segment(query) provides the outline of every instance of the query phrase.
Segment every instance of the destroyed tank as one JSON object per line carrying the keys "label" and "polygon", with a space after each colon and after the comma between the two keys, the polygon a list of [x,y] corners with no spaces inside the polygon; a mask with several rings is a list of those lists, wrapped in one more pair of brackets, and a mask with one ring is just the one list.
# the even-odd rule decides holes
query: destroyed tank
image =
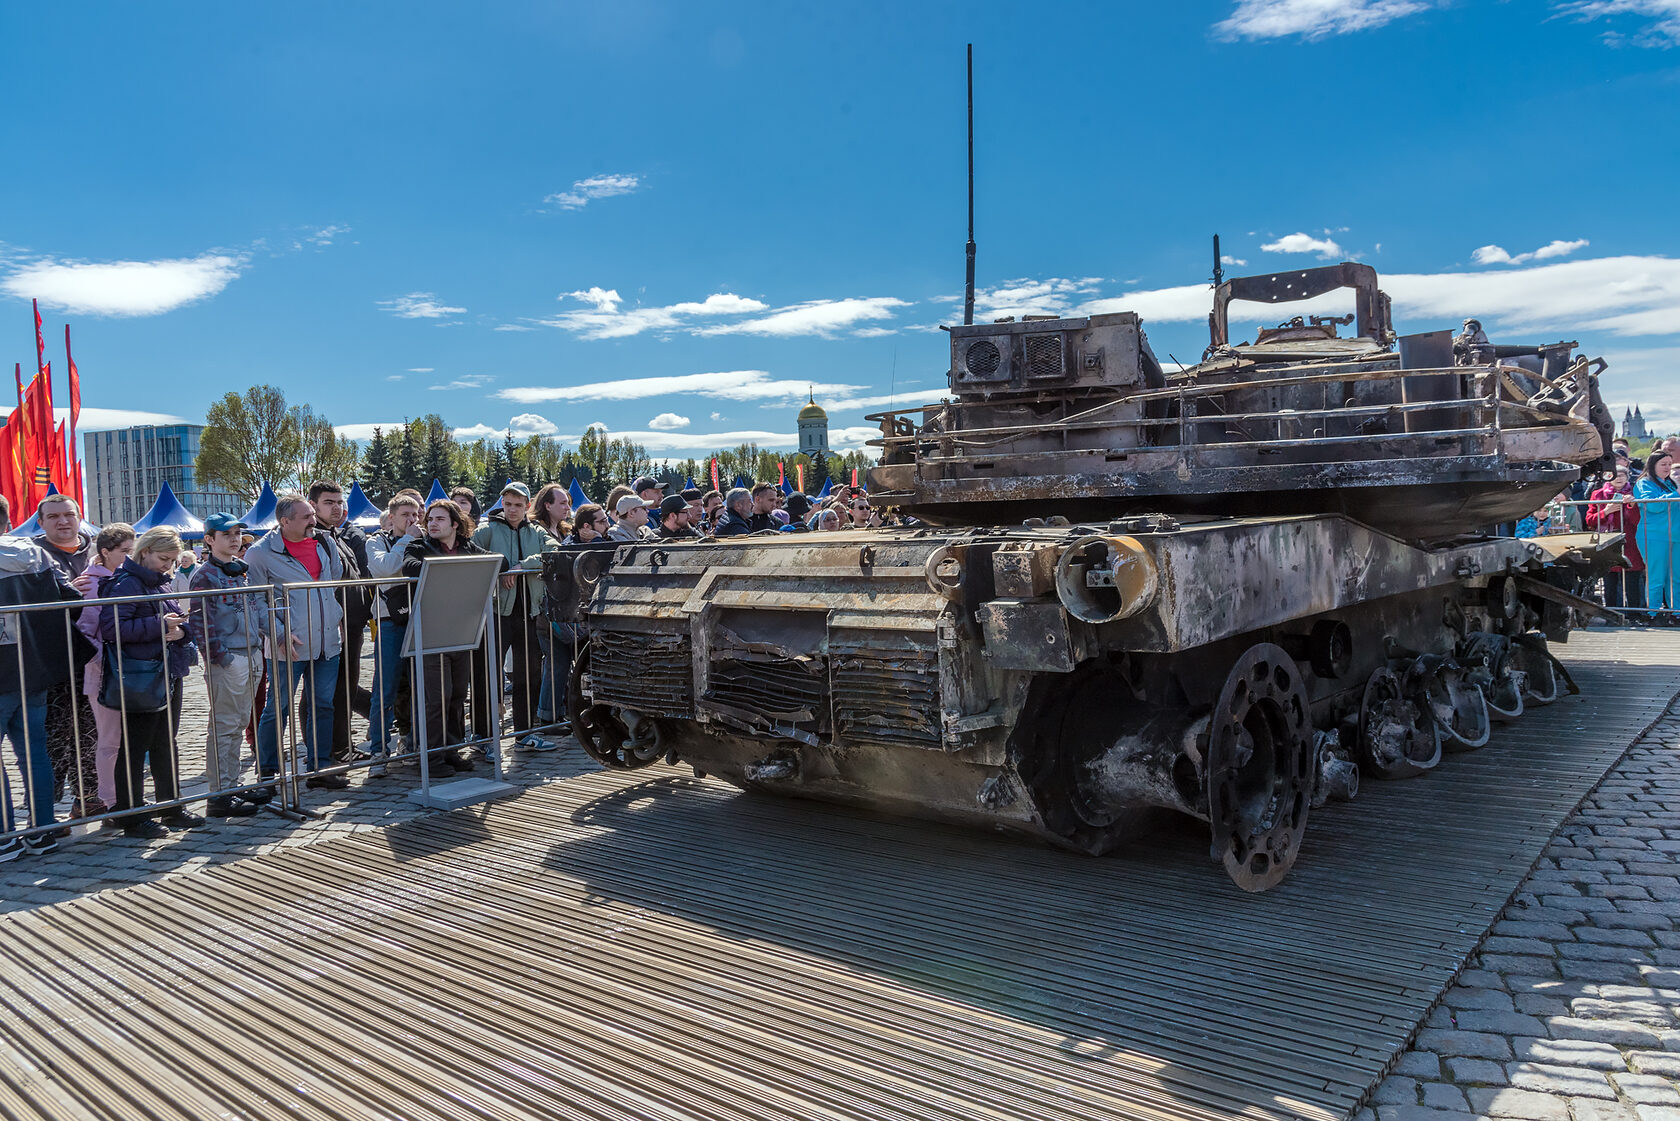
{"label": "destroyed tank", "polygon": [[[588,623],[569,691],[574,732],[587,752],[611,768],[681,762],[746,789],[1012,831],[1092,855],[1143,842],[1167,813],[1206,821],[1213,859],[1246,891],[1273,887],[1295,864],[1313,806],[1356,794],[1360,779],[1414,777],[1487,742],[1495,726],[1574,687],[1548,648],[1589,605],[1553,584],[1538,546],[1485,531],[1537,507],[1607,453],[1610,436],[1596,381],[1603,364],[1575,356],[1575,344],[1494,346],[1477,327],[1396,338],[1374,271],[1355,263],[1228,282],[1215,288],[1210,347],[1198,365],[1168,372],[1155,357],[1136,314],[1026,320],[950,328],[949,398],[918,411],[881,414],[880,464],[869,475],[869,499],[923,523],[905,528],[568,547],[545,557],[550,609],[562,621]],[[1348,286],[1357,296],[1352,319],[1294,319],[1246,344],[1227,343],[1227,310],[1234,299],[1283,304]]]}

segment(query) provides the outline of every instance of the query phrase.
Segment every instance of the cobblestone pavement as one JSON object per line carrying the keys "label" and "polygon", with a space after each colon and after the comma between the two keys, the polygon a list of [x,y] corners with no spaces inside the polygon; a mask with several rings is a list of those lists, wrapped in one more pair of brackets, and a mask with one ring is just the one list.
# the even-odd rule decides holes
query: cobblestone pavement
{"label": "cobblestone pavement", "polygon": [[1680,712],[1673,709],[1623,758],[1559,832],[1482,947],[1359,1117],[1366,1121],[1438,1121],[1471,1115],[1544,1121],[1680,1121],[1680,848]]}

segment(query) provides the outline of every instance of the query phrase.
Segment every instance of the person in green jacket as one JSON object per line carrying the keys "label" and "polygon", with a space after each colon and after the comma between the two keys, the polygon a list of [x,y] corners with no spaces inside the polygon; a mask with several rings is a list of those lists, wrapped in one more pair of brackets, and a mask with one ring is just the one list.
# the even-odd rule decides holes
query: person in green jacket
{"label": "person in green jacket", "polygon": [[[559,547],[547,530],[529,519],[530,492],[523,482],[509,482],[500,493],[500,509],[492,512],[471,538],[476,545],[505,559],[496,602],[500,636],[491,679],[497,681],[510,648],[513,652],[512,728],[516,734],[528,733],[535,723],[541,684],[541,654],[537,634],[548,623],[538,615],[543,592],[539,572],[515,572],[545,551]],[[526,747],[542,746],[531,733],[521,735],[520,745]]]}

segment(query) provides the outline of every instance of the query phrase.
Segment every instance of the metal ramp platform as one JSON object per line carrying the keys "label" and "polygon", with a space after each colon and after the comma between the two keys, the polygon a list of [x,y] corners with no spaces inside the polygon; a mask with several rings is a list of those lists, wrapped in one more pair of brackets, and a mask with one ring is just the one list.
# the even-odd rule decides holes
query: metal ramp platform
{"label": "metal ramp platform", "polygon": [[1190,829],[1113,858],[1090,860],[1019,842],[813,804],[757,798],[670,771],[589,775],[498,802],[43,909],[0,922],[0,1118],[504,1119],[811,1119],[1344,1117],[1361,1103],[1483,936],[1563,819],[1680,690],[1680,636],[1626,631],[1578,634],[1562,651],[1584,694],[1530,713],[1476,754],[1448,757],[1437,772],[1410,782],[1366,785],[1358,801],[1314,812],[1301,862],[1282,887],[1259,897],[1236,891],[1207,859],[1204,835]]}

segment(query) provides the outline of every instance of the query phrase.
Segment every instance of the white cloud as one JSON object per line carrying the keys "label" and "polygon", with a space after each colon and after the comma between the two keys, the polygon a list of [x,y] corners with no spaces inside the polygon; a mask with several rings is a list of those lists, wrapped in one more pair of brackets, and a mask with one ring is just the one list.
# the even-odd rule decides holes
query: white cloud
{"label": "white cloud", "polygon": [[841,398],[824,402],[824,408],[834,411],[884,408],[888,409],[903,406],[915,406],[935,403],[941,398],[949,395],[948,389],[942,387],[938,389],[909,390],[879,395]]}
{"label": "white cloud", "polygon": [[1004,317],[1043,314],[1061,316],[1069,313],[1077,297],[1091,295],[1098,291],[1102,278],[1054,278],[1040,279],[1018,278],[1005,281],[995,286],[977,288],[975,295],[975,316],[977,321],[984,322]]}
{"label": "white cloud", "polygon": [[460,441],[475,441],[480,439],[503,436],[504,430],[480,423],[475,425],[463,427],[457,427],[452,430],[453,438]]}
{"label": "white cloud", "polygon": [[690,423],[690,418],[669,412],[663,412],[648,420],[648,427],[653,430],[668,432],[688,427]]}
{"label": "white cloud", "polygon": [[357,441],[372,440],[376,427],[386,433],[403,428],[399,420],[389,422],[337,424],[333,429],[339,437]]}
{"label": "white cloud", "polygon": [[377,301],[377,306],[401,318],[416,318],[435,319],[448,317],[466,313],[466,308],[445,305],[438,302],[434,293],[428,292],[414,292],[394,299]]}
{"label": "white cloud", "polygon": [[773,337],[817,336],[832,337],[835,333],[862,321],[891,318],[895,308],[910,306],[907,301],[889,297],[875,297],[811,301],[776,310],[770,315],[737,323],[723,324],[696,329],[694,333],[703,336],[731,334],[746,334]]}
{"label": "white cloud", "polygon": [[18,267],[0,281],[0,291],[19,298],[38,298],[42,304],[76,314],[119,316],[146,316],[160,314],[216,295],[239,276],[247,261],[243,256],[209,252],[194,258],[96,263],[41,260]]}
{"label": "white cloud", "polygon": [[1077,308],[1080,315],[1092,315],[1126,311],[1135,312],[1143,319],[1146,331],[1150,322],[1179,322],[1205,320],[1212,306],[1212,296],[1208,285],[1203,283],[1150,290],[1135,290],[1120,296],[1095,299]]}
{"label": "white cloud", "polygon": [[516,324],[501,324],[492,329],[495,331],[502,332],[528,332],[537,329],[533,327]]}
{"label": "white cloud", "polygon": [[532,413],[524,413],[512,416],[508,428],[515,437],[527,437],[535,435],[552,436],[558,432],[558,427],[545,417]]}
{"label": "white cloud", "polygon": [[1522,264],[1532,260],[1544,260],[1568,255],[1589,245],[1587,238],[1569,241],[1555,240],[1531,252],[1512,255],[1498,245],[1488,245],[1477,248],[1472,254],[1473,262],[1480,265],[1497,264]]}
{"label": "white cloud", "polygon": [[1231,16],[1214,26],[1215,35],[1223,39],[1262,39],[1297,36],[1310,40],[1376,28],[1395,20],[1427,10],[1432,5],[1426,0],[1238,0]]}
{"label": "white cloud", "polygon": [[682,393],[737,400],[794,399],[804,397],[808,390],[827,396],[847,395],[863,390],[863,386],[774,379],[766,371],[745,370],[634,378],[566,386],[509,387],[496,392],[496,397],[525,404],[553,401],[636,400]]}
{"label": "white cloud", "polygon": [[1244,259],[1238,258],[1228,255],[1222,255],[1220,259],[1223,265],[1232,266],[1246,266],[1248,262]]}
{"label": "white cloud", "polygon": [[709,419],[715,422],[724,420],[725,418],[720,412],[712,411]]}
{"label": "white cloud", "polygon": [[1327,235],[1323,238],[1316,238],[1308,234],[1300,232],[1283,236],[1275,241],[1260,246],[1263,251],[1277,253],[1298,254],[1313,253],[1326,260],[1338,259],[1344,256],[1344,250],[1338,243]]}
{"label": "white cloud", "polygon": [[[1558,13],[1584,22],[1628,15],[1649,22],[1630,39],[1637,46],[1670,47],[1680,43],[1680,0],[1571,0],[1557,5]],[[1611,30],[1603,35],[1607,43],[1620,44],[1625,38],[1619,31]]]}
{"label": "white cloud", "polygon": [[429,373],[434,372],[434,368],[430,367],[419,367],[415,368],[408,368],[407,372],[414,373]]}
{"label": "white cloud", "polygon": [[428,386],[428,390],[439,391],[483,388],[496,379],[492,375],[474,374],[472,375],[463,375],[446,383]]}
{"label": "white cloud", "polygon": [[594,176],[574,182],[569,190],[549,195],[543,200],[548,204],[569,210],[581,209],[591,201],[633,193],[641,187],[641,179],[638,175],[618,174]]}
{"label": "white cloud", "polygon": [[385,380],[389,382],[399,382],[405,380],[405,375],[401,374],[386,375]]}
{"label": "white cloud", "polygon": [[303,235],[303,240],[320,248],[330,246],[336,238],[352,231],[350,226],[338,224],[332,224]]}
{"label": "white cloud", "polygon": [[[1626,256],[1570,261],[1501,271],[1380,275],[1381,286],[1393,299],[1396,322],[1402,332],[1419,319],[1455,324],[1472,315],[1505,330],[1538,330],[1554,336],[1566,333],[1600,331],[1623,336],[1680,335],[1680,259],[1652,256]],[[1081,314],[1134,310],[1148,323],[1204,321],[1212,304],[1209,289],[1201,284],[1140,291],[1091,301],[1078,309]],[[1334,293],[1291,306],[1291,314],[1347,309],[1347,293]]]}
{"label": "white cloud", "polygon": [[852,333],[853,337],[860,338],[876,338],[896,335],[898,331],[892,328],[869,327],[855,329]]}
{"label": "white cloud", "polygon": [[586,290],[569,292],[559,297],[574,299],[589,305],[587,310],[575,309],[536,322],[574,332],[586,339],[608,339],[634,336],[650,330],[673,328],[692,318],[745,314],[767,310],[767,304],[731,293],[716,293],[699,302],[682,302],[664,306],[623,308],[620,293],[595,286]]}

